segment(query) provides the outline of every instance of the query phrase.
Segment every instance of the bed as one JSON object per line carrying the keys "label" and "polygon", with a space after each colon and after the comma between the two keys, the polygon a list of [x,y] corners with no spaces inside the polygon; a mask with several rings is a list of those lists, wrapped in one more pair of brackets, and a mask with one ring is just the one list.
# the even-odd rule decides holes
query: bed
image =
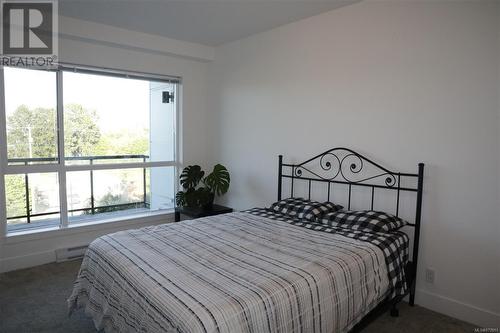
{"label": "bed", "polygon": [[[278,175],[278,200],[282,199],[285,179],[289,181],[290,197],[294,197],[299,187],[297,182],[304,182],[309,198],[315,183],[328,185],[327,196],[328,201],[333,191],[330,186],[345,186],[348,193],[348,210],[351,205],[351,193],[353,186],[367,187],[371,192],[373,207],[375,189],[396,190],[398,211],[401,191],[416,192],[416,220],[408,225],[415,228],[412,261],[409,260],[410,237],[401,230],[367,232],[319,223],[265,208],[256,208],[245,211],[115,233],[98,238],[89,245],[68,303],[70,313],[81,307],[93,318],[96,328],[110,332],[346,332],[357,329],[370,316],[390,306],[395,310],[395,304],[409,293],[411,305],[414,300],[415,269],[418,252],[418,234],[422,194],[423,164],[419,168],[419,174],[394,173],[382,168],[382,185],[376,183],[377,174],[354,179],[347,178],[343,163],[349,162],[347,169],[359,176],[368,163],[377,168],[381,166],[346,148],[335,148],[300,164],[285,164],[280,155]],[[401,177],[416,177],[416,188],[402,186]],[[318,160],[320,168],[329,176],[319,173],[307,165]]]}

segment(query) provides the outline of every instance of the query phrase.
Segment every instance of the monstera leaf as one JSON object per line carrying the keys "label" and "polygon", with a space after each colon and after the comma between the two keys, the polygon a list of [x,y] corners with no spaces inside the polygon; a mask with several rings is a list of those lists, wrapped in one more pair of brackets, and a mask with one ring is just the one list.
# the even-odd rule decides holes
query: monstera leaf
{"label": "monstera leaf", "polygon": [[[191,165],[183,169],[183,170],[180,176],[180,183],[184,190],[177,192],[175,199],[177,206],[192,207],[201,207],[205,209],[209,209],[212,207],[215,195],[221,195],[227,192],[230,184],[230,178],[228,170],[222,164],[217,164],[209,175],[204,178],[205,172],[197,165]],[[199,182],[203,182],[204,186],[198,188]]]}
{"label": "monstera leaf", "polygon": [[176,206],[180,207],[188,205],[186,203],[186,192],[182,191],[178,191],[175,196]]}
{"label": "monstera leaf", "polygon": [[205,173],[206,172],[202,171],[200,166],[198,165],[191,165],[184,168],[180,176],[180,183],[184,189],[195,188],[199,183],[203,177]]}
{"label": "monstera leaf", "polygon": [[211,192],[219,196],[227,192],[230,184],[230,176],[228,170],[222,164],[216,164],[212,172],[204,180],[204,184],[209,188]]}

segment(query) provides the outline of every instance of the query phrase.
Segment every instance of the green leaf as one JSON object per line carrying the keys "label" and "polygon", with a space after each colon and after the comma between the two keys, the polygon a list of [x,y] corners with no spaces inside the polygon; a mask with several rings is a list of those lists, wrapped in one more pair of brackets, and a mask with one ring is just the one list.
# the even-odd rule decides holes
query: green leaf
{"label": "green leaf", "polygon": [[202,168],[198,165],[191,165],[184,168],[180,176],[180,183],[184,189],[195,188],[199,183],[203,177],[205,173],[200,169]]}
{"label": "green leaf", "polygon": [[230,175],[227,169],[222,164],[218,164],[214,166],[213,171],[205,178],[204,182],[207,187],[214,193],[220,196],[228,191],[230,183]]}
{"label": "green leaf", "polygon": [[186,205],[186,193],[183,191],[178,191],[175,197],[176,202],[176,206],[181,207]]}

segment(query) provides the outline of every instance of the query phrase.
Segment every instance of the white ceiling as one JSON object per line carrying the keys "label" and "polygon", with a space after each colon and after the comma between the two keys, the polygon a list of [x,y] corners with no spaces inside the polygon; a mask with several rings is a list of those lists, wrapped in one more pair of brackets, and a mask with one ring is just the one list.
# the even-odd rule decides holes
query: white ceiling
{"label": "white ceiling", "polygon": [[96,0],[59,0],[59,11],[61,15],[109,25],[134,31],[158,35],[180,40],[214,46],[240,39],[285,24],[360,1],[360,0],[224,0],[116,0],[108,1]]}

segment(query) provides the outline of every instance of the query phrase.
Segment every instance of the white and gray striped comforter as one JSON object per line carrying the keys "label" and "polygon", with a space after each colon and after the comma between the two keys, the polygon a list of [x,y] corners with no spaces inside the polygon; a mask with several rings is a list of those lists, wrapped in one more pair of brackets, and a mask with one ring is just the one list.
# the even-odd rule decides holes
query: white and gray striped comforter
{"label": "white and gray striped comforter", "polygon": [[234,213],[223,215],[120,232],[100,237],[89,245],[71,295],[68,301],[70,312],[82,306],[93,318],[97,329],[103,329],[107,332],[218,332],[225,333],[248,332],[346,332],[389,293],[389,279],[383,251],[376,245],[336,234],[315,231],[288,223],[246,213]]}

